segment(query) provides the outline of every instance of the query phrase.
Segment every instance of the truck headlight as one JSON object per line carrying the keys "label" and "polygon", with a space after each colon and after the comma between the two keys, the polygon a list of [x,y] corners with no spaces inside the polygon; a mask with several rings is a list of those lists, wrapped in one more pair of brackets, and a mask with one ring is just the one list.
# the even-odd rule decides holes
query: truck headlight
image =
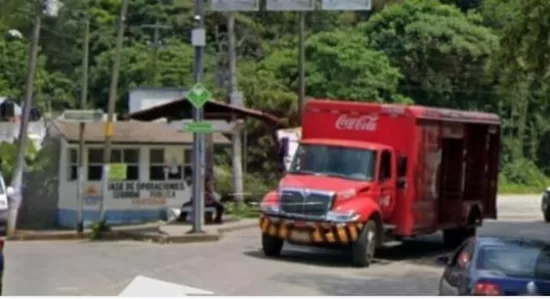
{"label": "truck headlight", "polygon": [[326,216],[326,220],[328,221],[339,222],[350,222],[357,221],[360,217],[360,216],[357,212],[353,211],[339,212],[333,211],[329,211]]}
{"label": "truck headlight", "polygon": [[260,211],[267,214],[276,214],[280,213],[280,209],[278,204],[269,204],[261,203],[260,206]]}

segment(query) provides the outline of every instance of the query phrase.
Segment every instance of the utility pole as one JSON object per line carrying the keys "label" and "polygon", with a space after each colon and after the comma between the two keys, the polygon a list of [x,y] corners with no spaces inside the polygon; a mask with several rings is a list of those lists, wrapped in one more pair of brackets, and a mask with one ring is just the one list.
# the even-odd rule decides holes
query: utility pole
{"label": "utility pole", "polygon": [[153,24],[144,24],[140,27],[147,28],[153,28],[153,43],[149,46],[151,46],[153,50],[151,78],[149,78],[151,86],[156,86],[157,82],[157,69],[158,51],[162,44],[160,40],[160,29],[169,29],[172,27],[165,25],[160,25],[158,21]]}
{"label": "utility pole", "polygon": [[16,230],[18,211],[23,199],[23,174],[25,166],[25,158],[27,135],[27,131],[31,108],[33,100],[34,82],[36,70],[38,53],[39,48],[38,45],[40,37],[41,22],[44,5],[43,1],[35,1],[34,24],[29,49],[27,69],[22,116],[20,120],[20,127],[18,137],[18,147],[17,158],[13,176],[12,183],[15,193],[12,197],[12,201],[9,207],[8,220],[8,236],[13,235]]}
{"label": "utility pole", "polygon": [[[230,100],[231,104],[241,107],[243,104],[242,96],[238,90],[237,63],[236,35],[235,32],[235,20],[233,12],[229,12],[227,19],[228,43],[229,67],[230,76],[229,89]],[[235,201],[239,206],[244,204],[243,192],[242,147],[242,136],[241,129],[238,128],[233,131],[232,138],[232,161],[234,197]],[[237,120],[233,117],[233,123]]]}
{"label": "utility pole", "polygon": [[[192,159],[193,175],[192,193],[193,199],[193,224],[191,233],[203,233],[202,227],[203,225],[204,192],[203,188],[204,178],[204,167],[205,159],[204,134],[193,132],[193,155]],[[203,74],[203,57],[206,40],[206,36],[204,26],[204,0],[195,0],[195,14],[194,18],[196,25],[192,32],[192,44],[195,50],[194,57],[194,78],[196,83],[200,84]],[[204,113],[203,108],[193,108],[193,122],[201,122],[204,117]]]}
{"label": "utility pole", "polygon": [[125,21],[128,4],[128,0],[123,0],[118,22],[118,27],[114,63],[113,67],[108,101],[108,110],[107,121],[105,129],[105,143],[103,157],[104,162],[102,176],[102,195],[99,210],[99,222],[105,224],[105,205],[108,189],[109,167],[111,156],[111,152],[113,129],[113,121],[117,96],[117,91],[121,54],[123,43],[125,25]]}
{"label": "utility pole", "polygon": [[[77,195],[78,206],[77,225],[77,233],[81,234],[84,228],[83,221],[83,193],[85,177],[84,176],[84,154],[85,142],[84,138],[85,128],[85,123],[81,122],[79,125],[79,145],[77,154],[78,156],[78,172]],[[81,84],[80,103],[80,109],[84,110],[86,108],[86,104],[88,84],[89,51],[90,19],[88,11],[86,6],[84,23],[85,27],[83,47],[82,70]]]}
{"label": "utility pole", "polygon": [[299,121],[301,125],[302,119],[302,112],[305,102],[305,90],[306,86],[305,77],[305,34],[306,36],[305,30],[306,12],[302,11],[298,12],[299,16],[299,59],[298,63],[299,69],[299,102],[298,111]]}

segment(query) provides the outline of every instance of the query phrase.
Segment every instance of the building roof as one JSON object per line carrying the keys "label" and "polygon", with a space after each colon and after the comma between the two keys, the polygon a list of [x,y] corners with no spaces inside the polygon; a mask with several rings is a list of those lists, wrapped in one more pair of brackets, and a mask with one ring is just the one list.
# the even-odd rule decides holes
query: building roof
{"label": "building roof", "polygon": [[[192,133],[185,133],[176,131],[166,123],[158,122],[122,121],[118,122],[113,122],[113,135],[111,139],[113,143],[129,143],[160,144],[188,144],[193,142],[193,138]],[[60,120],[54,120],[53,124],[62,136],[70,142],[75,142],[79,140],[79,124]],[[84,137],[86,142],[104,142],[105,138],[105,122],[99,123],[90,123],[86,124]],[[230,140],[220,133],[213,133],[214,144],[230,144]]]}
{"label": "building roof", "polygon": [[[154,120],[162,118],[175,119],[188,119],[192,118],[193,105],[185,97],[163,104],[131,113],[125,116],[124,119],[133,119],[145,121],[149,120]],[[252,117],[274,125],[280,125],[280,121],[277,117],[262,111],[247,108],[239,107],[219,101],[209,100],[203,107],[206,120],[207,118],[229,118],[233,115],[239,118],[248,117]]]}

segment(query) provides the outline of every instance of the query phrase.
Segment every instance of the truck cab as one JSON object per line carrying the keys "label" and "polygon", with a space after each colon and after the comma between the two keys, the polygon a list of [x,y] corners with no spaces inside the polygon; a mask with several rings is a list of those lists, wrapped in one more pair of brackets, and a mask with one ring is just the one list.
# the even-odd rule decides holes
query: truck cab
{"label": "truck cab", "polygon": [[[266,194],[261,204],[262,214],[260,224],[264,253],[269,256],[279,256],[285,241],[307,245],[336,245],[350,249],[353,265],[364,267],[371,263],[375,250],[388,240],[427,234],[443,230],[448,241],[459,242],[472,235],[484,216],[495,216],[496,180],[498,168],[498,152],[493,123],[487,124],[474,118],[473,126],[460,124],[465,118],[461,117],[455,122],[438,119],[434,121],[422,119],[415,110],[406,106],[314,100],[308,102],[305,109],[301,141],[286,172],[277,189]],[[448,133],[447,127],[457,128],[457,122],[469,134]],[[476,153],[472,150],[482,141],[488,145]],[[482,172],[472,172],[481,165],[486,165]],[[462,140],[460,144],[447,141],[452,138]],[[465,178],[471,175],[477,182]],[[457,160],[458,164],[446,163]],[[457,165],[464,169],[458,172]]]}

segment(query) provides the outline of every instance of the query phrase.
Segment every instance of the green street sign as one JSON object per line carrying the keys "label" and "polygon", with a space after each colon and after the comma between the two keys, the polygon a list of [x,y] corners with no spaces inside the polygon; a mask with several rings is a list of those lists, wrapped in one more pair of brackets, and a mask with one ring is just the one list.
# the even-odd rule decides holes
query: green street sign
{"label": "green street sign", "polygon": [[64,121],[80,123],[84,123],[101,122],[105,113],[101,110],[65,110],[61,116]]}
{"label": "green street sign", "polygon": [[212,123],[208,122],[188,122],[190,123],[185,123],[184,126],[183,131],[197,133],[212,133],[213,130]]}
{"label": "green street sign", "polygon": [[199,109],[203,107],[207,101],[209,101],[212,95],[202,84],[198,83],[186,94],[188,99],[195,108]]}
{"label": "green street sign", "polygon": [[109,179],[114,180],[126,180],[127,174],[127,165],[122,163],[113,163],[109,165]]}

